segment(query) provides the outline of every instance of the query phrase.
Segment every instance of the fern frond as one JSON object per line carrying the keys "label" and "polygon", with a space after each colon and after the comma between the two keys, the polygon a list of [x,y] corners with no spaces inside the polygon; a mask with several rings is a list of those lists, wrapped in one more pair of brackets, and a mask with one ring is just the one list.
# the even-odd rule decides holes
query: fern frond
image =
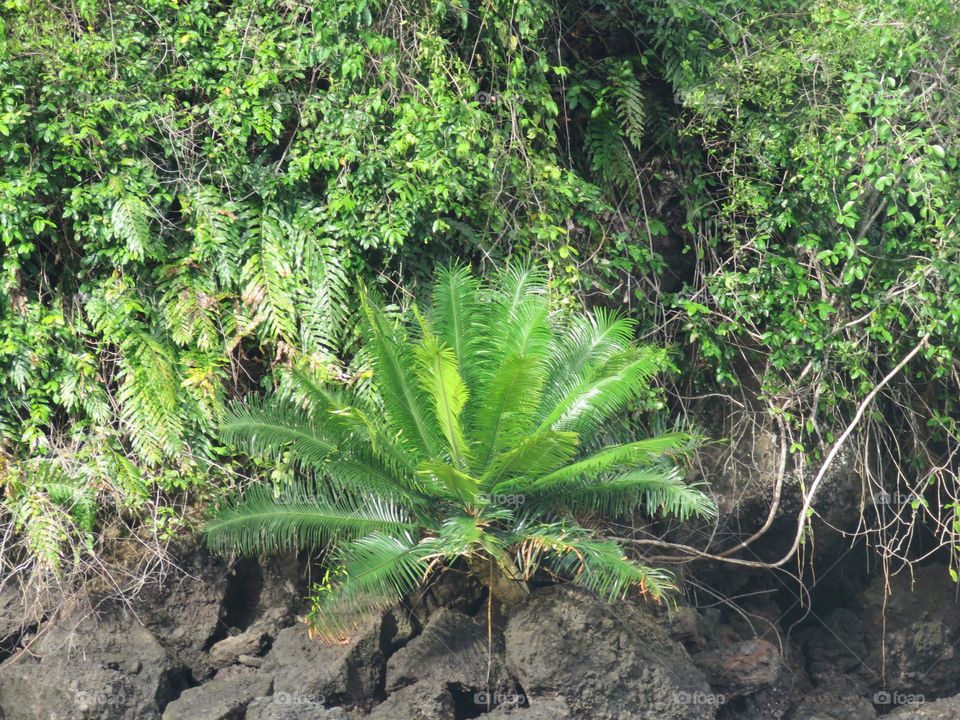
{"label": "fern frond", "polygon": [[215,188],[208,186],[198,186],[183,194],[181,205],[191,224],[189,228],[193,233],[194,240],[192,256],[197,263],[212,270],[211,274],[217,278],[223,287],[233,287],[238,281],[242,266],[241,249],[244,221],[244,215],[236,205],[222,197]]}
{"label": "fern frond", "polygon": [[123,241],[130,256],[135,259],[141,260],[146,256],[152,256],[156,248],[150,229],[150,220],[152,212],[147,204],[141,199],[132,195],[124,195],[114,203],[111,214],[111,225],[114,236]]}
{"label": "fern frond", "polygon": [[591,170],[605,182],[616,187],[626,185],[635,179],[633,164],[616,116],[610,110],[604,110],[589,119],[586,129],[584,143]]}
{"label": "fern frond", "polygon": [[350,282],[344,264],[346,252],[319,224],[319,213],[313,208],[304,208],[295,214],[291,224],[294,231],[297,264],[306,280],[298,294],[297,307],[300,318],[301,338],[304,348],[308,351],[319,351],[334,358],[341,345],[345,329],[349,326]]}
{"label": "fern frond", "polygon": [[184,423],[180,413],[179,393],[182,379],[178,371],[176,360],[170,348],[148,333],[133,330],[129,333],[120,345],[121,354],[120,369],[121,385],[117,394],[123,420],[126,425],[133,445],[148,463],[157,464],[165,457],[173,457],[181,451]]}
{"label": "fern frond", "polygon": [[637,149],[642,149],[641,145],[645,128],[646,116],[644,92],[631,63],[628,59],[622,63],[616,72],[611,78],[611,92],[616,102],[616,110],[621,126],[624,137]]}
{"label": "fern frond", "polygon": [[252,314],[251,325],[262,327],[270,341],[283,340],[289,343],[295,343],[297,338],[297,304],[298,288],[293,272],[293,258],[288,246],[292,232],[289,225],[268,210],[264,210],[256,222],[251,225],[250,230],[256,250],[244,265],[242,276],[245,287],[241,300]]}

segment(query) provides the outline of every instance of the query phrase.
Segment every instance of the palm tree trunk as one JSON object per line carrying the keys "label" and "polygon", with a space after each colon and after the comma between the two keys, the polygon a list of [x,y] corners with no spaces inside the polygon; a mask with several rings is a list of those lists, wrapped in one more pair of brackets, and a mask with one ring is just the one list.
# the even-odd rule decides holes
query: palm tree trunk
{"label": "palm tree trunk", "polygon": [[483,585],[487,587],[491,595],[505,608],[509,608],[525,599],[529,593],[529,589],[520,572],[511,558],[505,552],[502,556],[495,558],[489,556],[473,555],[468,558],[468,566],[472,572]]}

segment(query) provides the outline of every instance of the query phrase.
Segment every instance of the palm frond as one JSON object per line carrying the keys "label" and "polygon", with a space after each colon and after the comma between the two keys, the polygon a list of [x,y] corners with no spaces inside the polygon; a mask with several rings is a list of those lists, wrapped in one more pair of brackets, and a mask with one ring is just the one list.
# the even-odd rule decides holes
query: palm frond
{"label": "palm frond", "polygon": [[322,432],[317,422],[304,411],[278,398],[262,401],[251,398],[245,404],[234,404],[226,412],[220,426],[220,434],[224,441],[236,445],[243,444],[251,454],[277,459],[288,452],[299,462],[308,467],[317,467],[333,452],[335,445],[332,438]]}
{"label": "palm frond", "polygon": [[617,541],[596,539],[582,528],[561,523],[538,525],[527,530],[522,539],[518,557],[528,564],[538,562],[550,567],[563,577],[609,600],[624,599],[637,592],[658,600],[670,591],[675,590],[671,575],[666,571],[647,567],[626,557],[624,550]]}
{"label": "palm frond", "polygon": [[426,461],[421,466],[418,475],[432,480],[435,488],[441,491],[446,498],[455,498],[466,504],[471,505],[475,502],[479,487],[479,483],[477,479],[450,465],[439,461]]}
{"label": "palm frond", "polygon": [[547,277],[542,269],[532,265],[509,265],[496,273],[488,290],[488,301],[492,302],[491,319],[492,327],[497,330],[510,324],[517,319],[522,308],[534,301],[541,303],[546,293]]}
{"label": "palm frond", "polygon": [[492,461],[507,447],[517,442],[532,431],[531,425],[541,402],[542,390],[547,377],[546,359],[548,355],[552,337],[547,319],[546,307],[537,302],[520,301],[516,314],[497,329],[498,339],[490,342],[491,352],[497,354],[491,365],[491,372],[478,389],[468,423],[470,439],[475,445],[474,456],[476,460],[473,466],[478,475],[485,473]]}
{"label": "palm frond", "polygon": [[676,468],[668,466],[653,466],[625,473],[604,480],[590,481],[573,479],[565,481],[548,482],[523,489],[527,506],[534,507],[540,506],[554,510],[563,510],[574,513],[599,512],[615,517],[628,514],[643,506],[650,515],[663,514],[685,520],[691,517],[714,517],[717,509],[711,499],[700,490],[699,486],[685,483]]}
{"label": "palm frond", "polygon": [[421,386],[431,399],[437,421],[446,440],[450,458],[459,467],[463,467],[469,451],[461,423],[461,414],[468,398],[468,391],[459,371],[456,354],[452,349],[441,344],[428,328],[424,328],[424,336],[414,350],[418,376]]}
{"label": "palm frond", "polygon": [[665,366],[666,356],[663,351],[649,348],[640,348],[624,351],[615,355],[591,377],[581,382],[562,399],[546,416],[539,429],[570,430],[583,434],[590,432],[646,390],[653,375]]}
{"label": "palm frond", "polygon": [[480,300],[480,283],[467,266],[456,265],[449,268],[439,270],[432,297],[431,324],[436,334],[454,353],[460,372],[469,387],[474,379],[473,371],[482,350],[482,330],[486,304]]}
{"label": "palm frond", "polygon": [[603,474],[630,466],[647,465],[676,456],[686,455],[696,447],[700,440],[697,436],[683,432],[663,433],[656,437],[607,447],[575,462],[553,471],[537,480],[538,484],[545,485],[577,479],[583,481],[590,481]]}
{"label": "palm frond", "polygon": [[636,322],[615,312],[600,308],[593,312],[575,317],[558,338],[550,354],[550,378],[544,394],[544,407],[552,409],[572,390],[616,354],[626,350],[631,344]]}
{"label": "palm frond", "polygon": [[339,575],[328,586],[319,588],[309,620],[314,635],[329,643],[340,642],[368,620],[393,606],[421,583],[429,569],[428,557],[431,551],[408,533],[391,534],[373,533],[343,546],[336,554],[335,560],[340,570]]}
{"label": "palm frond", "polygon": [[341,538],[351,539],[373,532],[396,533],[412,530],[416,527],[396,505],[388,500],[368,495],[358,497],[344,494],[334,497],[306,483],[300,482],[278,493],[263,485],[256,485],[245,491],[238,502],[217,511],[205,528],[207,543],[216,551],[236,550],[244,555],[288,549],[319,548]]}
{"label": "palm frond", "polygon": [[525,478],[535,478],[552,471],[570,461],[578,450],[578,437],[576,433],[547,431],[522,440],[511,449],[503,453],[494,460],[486,474],[481,479],[481,484],[486,489],[495,488],[495,492],[502,490],[498,483],[504,483],[517,476]]}
{"label": "palm frond", "polygon": [[369,327],[374,358],[376,382],[384,399],[384,409],[396,428],[403,432],[419,454],[426,458],[442,456],[441,450],[440,431],[428,399],[416,380],[415,364],[405,334],[391,327],[382,311],[369,296],[366,291],[361,291],[361,302]]}
{"label": "palm frond", "polygon": [[321,468],[324,476],[337,487],[359,495],[366,494],[385,498],[396,499],[407,504],[421,504],[430,502],[429,496],[425,494],[425,488],[414,480],[401,475],[395,475],[373,458],[359,454],[351,454],[350,458],[328,460]]}

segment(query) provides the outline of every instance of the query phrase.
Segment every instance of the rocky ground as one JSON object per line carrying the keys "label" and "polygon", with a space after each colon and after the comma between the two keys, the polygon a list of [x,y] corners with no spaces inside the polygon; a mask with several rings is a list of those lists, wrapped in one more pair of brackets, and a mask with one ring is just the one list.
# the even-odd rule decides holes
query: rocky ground
{"label": "rocky ground", "polygon": [[[482,587],[451,571],[406,607],[395,609],[342,645],[326,647],[310,639],[300,618],[310,568],[293,556],[231,562],[210,555],[196,542],[175,549],[181,570],[142,594],[131,606],[55,607],[28,613],[11,585],[0,596],[0,720],[455,720],[483,717],[493,720],[833,720],[960,720],[960,607],[946,566],[936,559],[886,580],[862,547],[838,530],[858,519],[859,481],[841,461],[824,484],[831,502],[820,507],[815,546],[804,550],[817,572],[803,572],[802,583],[785,573],[703,564],[688,567],[686,595],[674,609],[633,602],[610,605],[572,587],[540,587],[505,616],[489,608]],[[751,473],[714,473],[710,480],[722,499],[720,531],[735,537],[751,532],[766,517],[775,453],[749,447]],[[769,536],[751,552],[768,560],[779,556],[795,528],[797,474],[786,479],[784,501]]]}
{"label": "rocky ground", "polygon": [[131,609],[110,606],[96,616],[77,610],[34,638],[13,598],[0,599],[0,626],[9,654],[0,670],[0,706],[4,720],[319,720],[452,720],[481,717],[527,720],[702,719],[869,720],[885,714],[894,720],[960,718],[960,671],[960,614],[943,566],[920,567],[912,583],[896,579],[884,614],[882,577],[868,582],[860,595],[792,628],[781,618],[760,619],[781,611],[775,603],[667,609],[632,603],[609,605],[571,587],[542,587],[505,617],[495,616],[490,634],[483,591],[451,574],[410,607],[394,610],[341,646],[326,647],[310,639],[297,617],[305,570],[294,558],[232,565],[190,546],[190,577],[143,598]]}

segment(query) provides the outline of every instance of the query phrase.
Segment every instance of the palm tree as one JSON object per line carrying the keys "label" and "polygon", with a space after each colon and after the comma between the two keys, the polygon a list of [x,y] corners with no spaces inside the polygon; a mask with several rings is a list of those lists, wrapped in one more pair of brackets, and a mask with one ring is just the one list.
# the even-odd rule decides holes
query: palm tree
{"label": "palm tree", "polygon": [[681,431],[604,447],[599,434],[606,423],[649,390],[650,379],[666,362],[665,352],[633,344],[633,322],[610,312],[564,315],[551,310],[543,274],[529,267],[503,270],[490,282],[479,281],[467,268],[441,271],[433,291],[431,310],[410,326],[389,321],[380,305],[362,291],[361,303],[369,335],[373,381],[367,388],[324,386],[304,372],[294,373],[295,392],[232,408],[221,428],[226,442],[243,443],[252,453],[294,460],[300,480],[277,493],[267,485],[251,486],[237,502],[218,512],[206,529],[212,548],[250,553],[285,548],[329,546],[333,573],[314,599],[313,628],[323,637],[336,640],[372,613],[387,609],[422,583],[435,570],[461,558],[500,602],[509,605],[522,598],[535,571],[549,571],[612,599],[635,593],[658,599],[674,587],[669,574],[631,560],[620,544],[577,522],[586,515],[624,516],[638,508],[683,519],[714,514],[714,505],[700,489],[683,482],[674,460],[695,445],[696,437]]}

